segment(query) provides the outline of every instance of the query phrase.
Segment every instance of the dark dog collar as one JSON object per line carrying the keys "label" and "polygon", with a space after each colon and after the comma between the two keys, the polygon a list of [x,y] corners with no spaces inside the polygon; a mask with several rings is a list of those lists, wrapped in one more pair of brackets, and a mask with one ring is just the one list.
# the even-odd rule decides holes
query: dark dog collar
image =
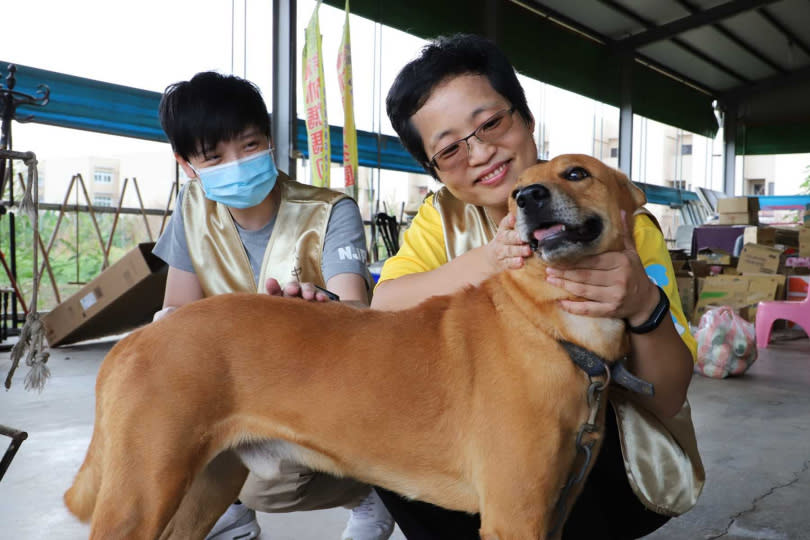
{"label": "dark dog collar", "polygon": [[[605,374],[606,370],[606,362],[600,357],[594,353],[584,348],[567,341],[559,341],[570,357],[572,361],[588,375],[593,377]],[[614,363],[610,368],[611,377],[614,382],[627,389],[633,392],[649,396],[654,396],[654,385],[637,377],[628,371],[622,359]]]}

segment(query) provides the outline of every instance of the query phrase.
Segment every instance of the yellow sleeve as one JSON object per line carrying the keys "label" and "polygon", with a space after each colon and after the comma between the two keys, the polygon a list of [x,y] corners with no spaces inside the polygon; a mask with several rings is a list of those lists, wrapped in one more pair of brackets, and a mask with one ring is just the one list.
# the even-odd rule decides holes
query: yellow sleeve
{"label": "yellow sleeve", "polygon": [[662,233],[646,215],[636,215],[634,231],[634,239],[637,250],[647,274],[653,282],[662,288],[667,295],[670,303],[670,312],[677,331],[691,352],[694,363],[696,359],[697,343],[690,330],[681,303],[674,272],[669,254]]}
{"label": "yellow sleeve", "polygon": [[433,194],[422,203],[409,228],[404,232],[402,244],[397,254],[387,259],[383,266],[378,283],[410,274],[433,270],[447,263],[447,259],[444,242],[443,230],[439,213],[433,206]]}

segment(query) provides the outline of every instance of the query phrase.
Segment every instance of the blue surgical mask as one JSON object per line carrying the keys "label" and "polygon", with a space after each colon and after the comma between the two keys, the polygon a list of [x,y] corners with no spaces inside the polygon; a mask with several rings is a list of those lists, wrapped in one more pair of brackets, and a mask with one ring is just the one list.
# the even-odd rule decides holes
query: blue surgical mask
{"label": "blue surgical mask", "polygon": [[194,170],[202,183],[206,198],[237,209],[243,209],[258,205],[266,198],[275,185],[278,174],[270,149],[241,159],[219,165]]}

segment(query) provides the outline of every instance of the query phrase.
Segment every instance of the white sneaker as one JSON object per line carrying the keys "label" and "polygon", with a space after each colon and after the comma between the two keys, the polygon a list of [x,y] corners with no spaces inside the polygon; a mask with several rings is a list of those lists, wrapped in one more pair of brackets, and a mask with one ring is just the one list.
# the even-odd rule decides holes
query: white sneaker
{"label": "white sneaker", "polygon": [[384,504],[373,488],[370,494],[356,506],[350,510],[351,514],[346,526],[341,536],[341,540],[387,540],[391,535],[394,529],[394,521]]}
{"label": "white sneaker", "polygon": [[257,538],[260,532],[260,528],[256,519],[256,515],[255,511],[240,503],[233,503],[218,520],[207,536],[205,540],[244,540]]}

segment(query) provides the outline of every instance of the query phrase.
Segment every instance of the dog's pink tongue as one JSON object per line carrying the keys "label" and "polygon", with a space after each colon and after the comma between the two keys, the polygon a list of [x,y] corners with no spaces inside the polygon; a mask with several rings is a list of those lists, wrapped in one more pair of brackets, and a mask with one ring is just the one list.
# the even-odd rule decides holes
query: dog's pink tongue
{"label": "dog's pink tongue", "polygon": [[533,232],[533,237],[540,242],[545,238],[563,229],[563,224],[558,224],[545,229],[538,229]]}

